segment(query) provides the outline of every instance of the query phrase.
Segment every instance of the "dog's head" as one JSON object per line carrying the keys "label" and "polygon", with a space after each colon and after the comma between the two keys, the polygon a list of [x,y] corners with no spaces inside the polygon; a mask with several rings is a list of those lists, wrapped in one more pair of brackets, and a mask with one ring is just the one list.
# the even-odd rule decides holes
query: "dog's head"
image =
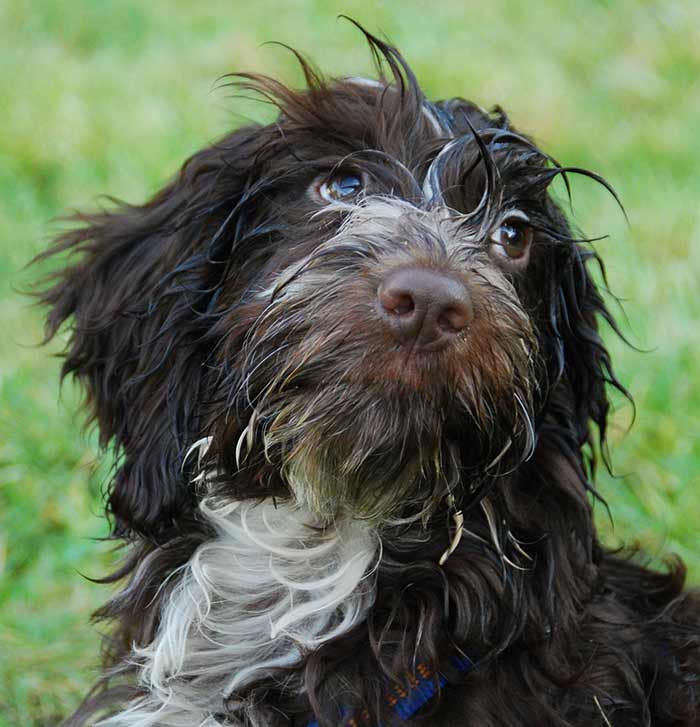
{"label": "dog's head", "polygon": [[501,109],[489,113],[462,99],[429,103],[398,51],[369,35],[370,46],[387,70],[377,81],[354,78],[326,81],[302,61],[308,87],[298,93],[268,78],[240,75],[235,83],[256,90],[280,108],[275,124],[246,126],[190,158],[174,181],[143,206],[127,206],[80,218],[84,225],[60,239],[53,250],[71,250],[78,259],[57,274],[43,297],[50,306],[49,335],[68,319],[73,320],[64,369],[84,383],[104,444],[114,444],[119,457],[109,505],[120,533],[135,531],[163,538],[192,514],[197,497],[195,458],[185,457],[194,442],[209,442],[204,466],[233,497],[292,496],[328,518],[340,510],[377,521],[424,517],[450,492],[463,504],[518,469],[549,436],[561,440],[581,463],[593,421],[604,437],[607,408],[605,382],[615,380],[597,330],[596,316],[609,318],[585,264],[596,256],[571,230],[549,191],[553,179],[586,171],[563,167],[514,129]]}

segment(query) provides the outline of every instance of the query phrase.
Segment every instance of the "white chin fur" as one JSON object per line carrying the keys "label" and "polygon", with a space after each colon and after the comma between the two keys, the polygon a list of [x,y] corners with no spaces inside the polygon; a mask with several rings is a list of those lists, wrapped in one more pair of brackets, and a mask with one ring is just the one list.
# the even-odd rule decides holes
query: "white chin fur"
{"label": "white chin fur", "polygon": [[[183,568],[170,577],[178,580],[163,610],[158,632],[151,645],[133,650],[133,659],[140,667],[139,682],[149,693],[130,704],[124,711],[98,723],[104,727],[212,727],[219,724],[214,715],[224,711],[224,701],[238,703],[251,724],[263,724],[254,703],[245,700],[246,688],[266,677],[275,668],[302,664],[303,654],[349,631],[364,619],[375,598],[373,575],[380,555],[379,537],[362,521],[339,517],[330,525],[319,522],[317,517],[293,504],[268,500],[257,503],[204,500],[199,507],[218,535],[200,546]],[[299,692],[304,687],[291,671],[289,689]]]}

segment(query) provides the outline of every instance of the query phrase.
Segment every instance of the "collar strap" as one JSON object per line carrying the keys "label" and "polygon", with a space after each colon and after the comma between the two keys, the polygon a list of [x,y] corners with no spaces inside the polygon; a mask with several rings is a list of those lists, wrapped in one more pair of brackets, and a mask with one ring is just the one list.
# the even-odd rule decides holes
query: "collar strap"
{"label": "collar strap", "polygon": [[[405,721],[415,715],[417,711],[430,702],[437,692],[448,684],[448,680],[443,674],[431,672],[424,664],[418,664],[415,673],[409,677],[409,688],[394,683],[389,685],[385,696],[386,700],[400,718]],[[342,709],[342,727],[358,727],[367,723],[368,713],[352,716],[346,709]],[[451,658],[451,665],[463,674],[470,672],[475,666],[474,662],[466,656],[459,655]],[[314,720],[308,723],[307,727],[318,727],[318,722]]]}

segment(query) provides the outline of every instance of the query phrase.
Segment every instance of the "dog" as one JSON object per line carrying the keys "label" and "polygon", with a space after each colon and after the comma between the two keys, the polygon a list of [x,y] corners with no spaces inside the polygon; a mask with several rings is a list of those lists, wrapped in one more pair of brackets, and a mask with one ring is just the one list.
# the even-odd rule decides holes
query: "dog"
{"label": "dog", "polygon": [[500,106],[488,112],[461,97],[430,103],[398,49],[363,30],[378,67],[378,78],[326,79],[299,55],[307,86],[298,92],[268,77],[241,73],[229,82],[256,92],[280,109],[275,123],[242,127],[189,159],[173,181],[141,207],[125,204],[84,216],[45,253],[72,253],[42,289],[49,338],[70,322],[62,374],[78,377],[103,445],[117,457],[106,503],[114,538],[128,548],[124,565],[105,579],[123,587],[95,616],[113,625],[105,643],[105,674],[67,724],[121,727],[416,725],[665,727],[700,724],[700,597],[683,589],[685,567],[674,559],[663,574],[600,544],[592,518],[595,462],[605,450],[609,387],[627,393],[615,375],[597,324],[616,326],[590,271],[601,261],[549,193],[552,181],[585,174],[615,194],[608,182],[589,170],[563,166],[514,128]]}

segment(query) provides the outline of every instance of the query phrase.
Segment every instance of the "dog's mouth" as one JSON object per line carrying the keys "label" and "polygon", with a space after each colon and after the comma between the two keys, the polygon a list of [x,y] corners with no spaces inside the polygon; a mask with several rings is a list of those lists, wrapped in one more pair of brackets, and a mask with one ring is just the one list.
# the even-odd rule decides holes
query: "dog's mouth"
{"label": "dog's mouth", "polygon": [[414,395],[406,399],[379,399],[351,387],[335,387],[298,393],[280,401],[274,410],[261,413],[252,438],[246,430],[241,460],[262,455],[279,472],[298,502],[314,512],[333,519],[341,510],[354,516],[380,523],[427,517],[451,492],[461,498],[469,493],[453,493],[467,481],[474,490],[487,478],[500,476],[518,459],[523,459],[532,443],[531,421],[526,405],[518,394],[511,408],[498,416],[494,411],[487,422],[479,421],[458,406],[441,407],[423,396]]}

